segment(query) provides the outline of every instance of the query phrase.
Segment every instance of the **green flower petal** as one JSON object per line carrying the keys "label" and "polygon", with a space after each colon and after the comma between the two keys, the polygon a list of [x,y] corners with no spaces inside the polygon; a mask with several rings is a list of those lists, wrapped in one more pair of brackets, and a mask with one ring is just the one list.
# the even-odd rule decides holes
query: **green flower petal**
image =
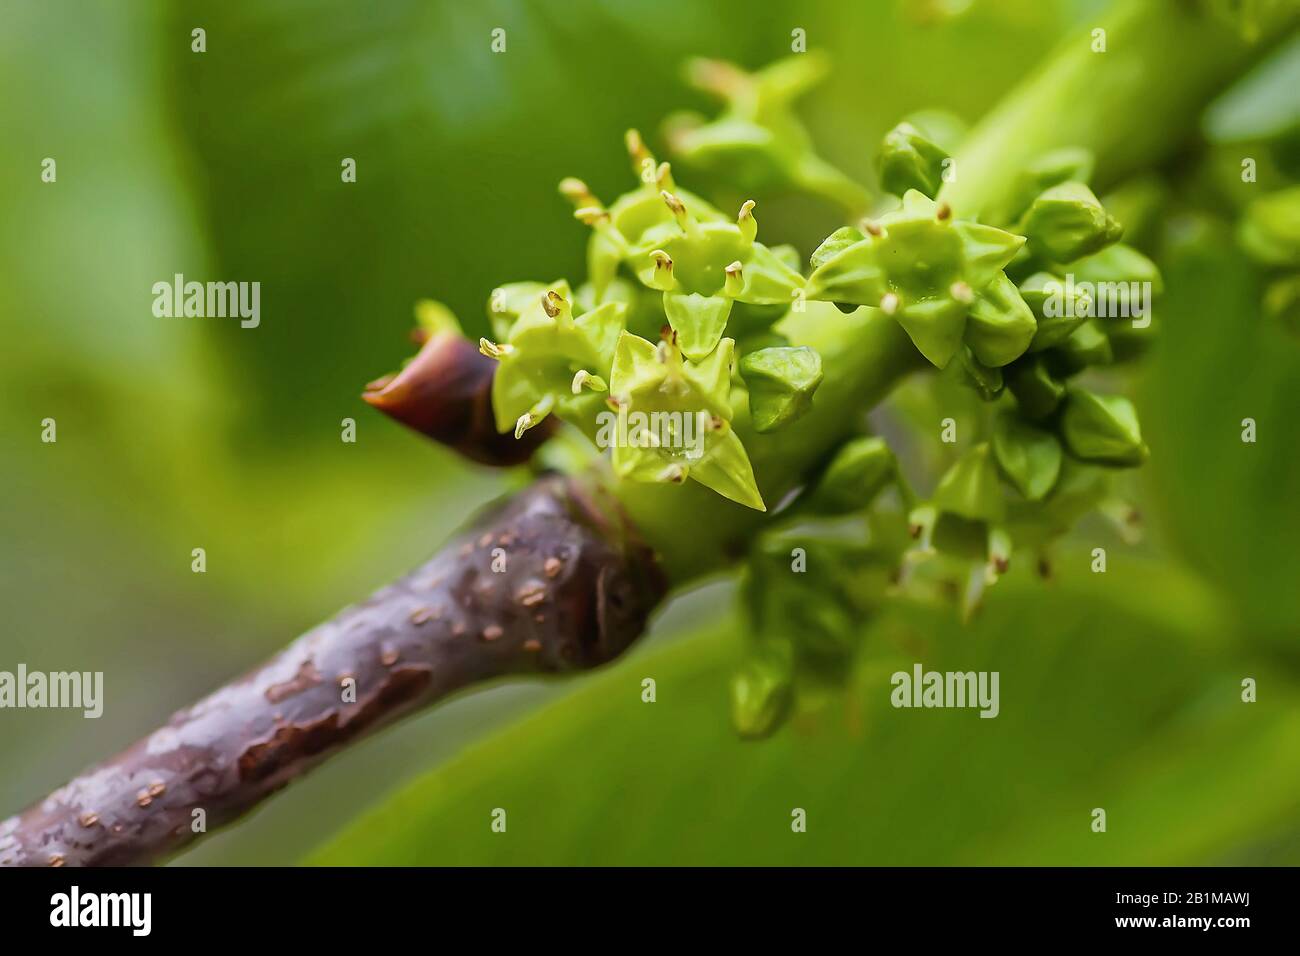
{"label": "green flower petal", "polygon": [[693,293],[664,292],[663,297],[664,312],[671,326],[676,333],[678,345],[686,356],[692,359],[700,359],[712,352],[720,340],[731,312],[732,300],[721,296],[708,297]]}
{"label": "green flower petal", "polygon": [[741,441],[730,427],[725,427],[712,438],[703,460],[689,468],[689,477],[731,500],[758,511],[766,511],[766,507],[759,492],[750,461]]}
{"label": "green flower petal", "polygon": [[953,298],[937,298],[908,305],[901,309],[895,317],[924,357],[938,368],[944,368],[961,347],[967,316],[967,306]]}
{"label": "green flower petal", "polygon": [[801,418],[811,407],[813,394],[822,380],[821,358],[816,351],[807,347],[773,347],[752,352],[742,357],[739,370],[748,388],[751,419],[755,429],[761,433],[772,431]]}

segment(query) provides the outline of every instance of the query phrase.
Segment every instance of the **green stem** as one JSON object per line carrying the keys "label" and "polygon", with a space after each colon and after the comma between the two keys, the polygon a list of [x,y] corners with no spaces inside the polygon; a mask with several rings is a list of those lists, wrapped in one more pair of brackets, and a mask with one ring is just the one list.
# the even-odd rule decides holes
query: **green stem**
{"label": "green stem", "polygon": [[[1190,134],[1206,100],[1266,50],[1267,43],[1247,46],[1222,24],[1174,0],[1122,0],[1096,24],[1107,30],[1106,53],[1093,53],[1088,31],[1069,41],[1000,105],[973,133],[957,157],[957,177],[941,194],[962,216],[971,217],[1004,201],[1025,161],[1045,150],[1079,144],[1095,151],[1104,181],[1160,160]],[[924,365],[894,320],[866,307],[847,317],[823,303],[809,303],[806,313],[789,316],[783,329],[793,344],[814,346],[822,356],[824,377],[811,413],[792,427],[765,437],[740,429],[769,509],[775,506],[861,425],[861,417],[910,372]],[[750,537],[763,525],[767,516],[731,502],[694,483],[672,486],[620,482],[603,472],[600,476],[648,543],[657,552],[672,583],[681,584],[725,566],[744,554]],[[1276,38],[1286,24],[1275,21],[1263,34]]]}
{"label": "green stem", "polygon": [[[1004,205],[1017,174],[1032,157],[1061,146],[1083,146],[1096,153],[1098,182],[1108,183],[1164,160],[1192,134],[1207,101],[1260,56],[1297,21],[1295,10],[1280,11],[1262,27],[1260,40],[1250,45],[1197,4],[1178,0],[1120,0],[1067,41],[978,124],[955,157],[955,179],[940,192],[959,217],[971,218]],[[1093,52],[1095,29],[1105,30],[1105,52]]]}
{"label": "green stem", "polygon": [[[779,328],[796,344],[812,346],[822,357],[824,377],[814,399],[812,410],[795,425],[774,434],[756,435],[743,421],[736,424],[751,458],[764,500],[771,509],[805,478],[807,472],[861,425],[864,414],[887,395],[903,376],[923,366],[921,358],[897,323],[876,309],[862,308],[847,316],[828,303],[809,302],[805,313],[788,315]],[[732,562],[744,553],[747,540],[764,521],[765,515],[729,501],[698,484],[668,485],[617,481],[613,490],[634,524],[660,556],[671,580],[678,584]]]}

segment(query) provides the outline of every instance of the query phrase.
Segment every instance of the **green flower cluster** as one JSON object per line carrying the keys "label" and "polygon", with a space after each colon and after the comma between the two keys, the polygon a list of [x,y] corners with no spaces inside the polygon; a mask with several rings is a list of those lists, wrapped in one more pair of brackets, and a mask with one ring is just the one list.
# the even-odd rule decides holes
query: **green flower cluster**
{"label": "green flower cluster", "polygon": [[[1074,469],[1139,465],[1148,453],[1132,405],[1081,384],[1081,372],[1135,355],[1151,337],[1151,298],[1160,291],[1160,276],[1148,258],[1120,241],[1123,229],[1087,186],[1094,162],[1086,150],[1060,149],[1029,162],[1006,203],[981,222],[956,217],[941,193],[954,167],[946,148],[960,132],[950,123],[941,138],[925,132],[944,125],[916,118],[887,134],[879,158],[880,183],[898,198],[880,201],[878,215],[836,230],[812,253],[806,278],[793,249],[761,243],[753,200],[743,202],[734,218],[675,182],[670,164],[658,162],[634,130],[626,136],[637,186],[606,206],[579,179],[564,179],[559,190],[575,206],[575,217],[593,228],[587,255],[589,281],[573,291],[567,283],[515,283],[496,290],[489,312],[496,341],[482,341],[483,352],[501,361],[491,397],[498,428],[520,434],[554,412],[609,448],[615,473],[630,480],[661,482],[694,480],[747,507],[765,508],[741,435],[785,428],[807,412],[823,375],[816,351],[792,345],[772,330],[776,320],[808,300],[832,302],[844,312],[873,307],[895,319],[929,363],[957,375],[988,403],[988,436],[952,467],[917,517],[927,544],[965,549],[975,540],[995,571],[1006,561],[1014,515],[1005,494],[1042,511]],[[674,142],[687,157],[726,159],[756,182],[799,182],[793,171],[815,165],[806,135],[789,132],[791,100],[821,74],[816,60],[799,57],[751,76],[724,64],[696,62],[694,79],[728,101],[727,113],[714,123],[676,124]],[[664,421],[628,442],[627,423]]]}
{"label": "green flower cluster", "polygon": [[[1063,149],[1038,157],[1023,170],[1008,206],[997,213],[1010,232],[982,224],[972,236],[957,221],[947,226],[956,238],[945,236],[942,192],[934,204],[909,188],[899,212],[878,221],[870,235],[835,254],[827,263],[842,263],[838,274],[851,276],[857,302],[879,294],[878,306],[893,312],[926,357],[941,368],[955,357],[958,376],[986,402],[984,439],[965,452],[940,479],[930,500],[913,511],[912,524],[925,552],[937,551],[986,561],[984,580],[991,583],[1008,567],[1012,546],[1036,546],[1069,528],[1085,512],[1108,502],[1109,489],[1103,470],[1139,466],[1149,455],[1134,407],[1125,397],[1101,395],[1080,381],[1081,373],[1138,354],[1152,335],[1151,301],[1163,290],[1157,268],[1146,256],[1119,241],[1124,231],[1087,186],[1094,160],[1085,150]],[[883,181],[935,189],[945,154],[908,126],[886,137]],[[892,254],[886,243],[898,223],[907,224],[910,256]],[[819,279],[814,271],[809,292],[844,288]],[[913,302],[920,304],[919,314],[907,315]]]}
{"label": "green flower cluster", "polygon": [[[658,163],[634,130],[626,139],[639,186],[605,207],[579,179],[564,179],[559,189],[575,206],[575,217],[594,228],[588,250],[589,282],[572,294],[567,283],[517,283],[497,289],[490,310],[495,341],[483,340],[481,351],[501,362],[492,391],[497,427],[522,433],[553,412],[581,428],[602,447],[610,447],[614,472],[630,480],[664,482],[695,480],[730,499],[760,511],[765,508],[746,450],[732,426],[734,405],[743,401],[746,425],[761,433],[783,427],[807,412],[821,377],[820,359],[811,348],[786,346],[769,328],[800,299],[805,282],[792,249],[771,248],[758,241],[753,201],[745,201],[733,220],[674,182],[669,164]],[[746,345],[737,368],[738,340]]]}
{"label": "green flower cluster", "polygon": [[[1086,373],[1138,354],[1152,336],[1151,299],[1162,291],[1159,272],[1147,257],[1119,241],[1123,230],[1087,186],[1093,160],[1084,150],[1062,150],[1040,157],[1025,169],[1009,203],[986,223],[958,220],[941,198],[950,156],[914,125],[904,123],[887,135],[879,163],[881,183],[901,199],[877,217],[836,231],[813,253],[805,297],[835,303],[845,312],[865,305],[892,315],[927,360],[978,395],[979,438],[943,473],[929,498],[918,501],[882,438],[866,436],[844,444],[813,486],[787,513],[787,523],[762,536],[750,557],[746,601],[752,626],[751,652],[732,682],[733,720],[742,736],[764,736],[778,727],[791,708],[833,677],[846,675],[864,614],[894,589],[922,587],[923,568],[934,567],[931,583],[946,584],[953,565],[970,568],[962,601],[969,614],[980,604],[984,588],[1009,569],[1013,549],[1039,551],[1093,509],[1124,522],[1132,515],[1113,495],[1111,473],[1141,464],[1149,455],[1134,408],[1126,398],[1097,393]],[[816,575],[790,574],[792,544],[818,565]],[[896,491],[887,506],[877,504],[888,487]]]}
{"label": "green flower cluster", "polygon": [[823,79],[829,71],[829,59],[817,51],[793,54],[753,74],[725,61],[694,59],[687,63],[686,78],[690,84],[723,102],[723,111],[711,121],[698,114],[682,112],[669,116],[663,128],[674,155],[693,169],[714,174],[734,188],[752,193],[763,190],[790,189],[823,197],[853,215],[863,211],[871,199],[864,188],[818,156],[809,133],[793,111],[793,103]]}

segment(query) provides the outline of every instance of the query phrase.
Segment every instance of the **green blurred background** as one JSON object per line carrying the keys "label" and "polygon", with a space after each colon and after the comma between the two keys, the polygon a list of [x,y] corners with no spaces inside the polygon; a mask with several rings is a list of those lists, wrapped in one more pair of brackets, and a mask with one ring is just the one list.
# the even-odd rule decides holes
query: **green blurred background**
{"label": "green blurred background", "polygon": [[[803,109],[825,156],[866,183],[879,136],[910,110],[939,105],[973,121],[1101,3],[980,1],[956,18],[927,15],[955,3],[560,0],[451,2],[10,0],[0,7],[0,382],[0,668],[104,670],[108,704],[99,721],[60,711],[0,713],[0,816],[17,810],[429,554],[458,522],[513,479],[477,470],[368,410],[359,389],[408,354],[413,300],[443,299],[477,336],[490,290],[503,281],[581,276],[585,233],[554,189],[562,175],[580,175],[607,199],[630,183],[621,133],[635,125],[650,135],[671,109],[709,106],[679,79],[682,59],[703,54],[757,67],[788,52],[793,27],[834,56],[836,71]],[[1294,554],[1300,523],[1295,387],[1300,361],[1296,343],[1258,318],[1259,284],[1212,219],[1187,227],[1167,257],[1163,341],[1134,382],[1153,459],[1134,492],[1149,526],[1140,547],[1088,524],[1062,549],[1059,578],[1046,586],[1019,569],[991,593],[985,615],[965,629],[945,613],[904,606],[864,626],[864,654],[845,695],[761,744],[736,742],[728,725],[726,679],[741,647],[724,580],[673,605],[625,661],[589,679],[498,687],[454,700],[340,756],[245,821],[179,858],[180,864],[326,862],[441,863],[1300,863],[1300,599]],[[999,669],[1003,713],[991,722],[966,711],[895,711],[887,705],[887,673],[919,659],[934,669]],[[241,330],[235,320],[154,318],[151,285],[180,272],[188,278],[261,281],[261,327]],[[831,207],[762,195],[764,235],[808,251],[838,223]],[[1111,552],[1107,575],[1087,574],[1087,553],[1098,544]],[[493,807],[509,810],[508,836],[488,832]],[[1257,445],[1238,442],[1244,416],[1260,423]],[[790,833],[790,808],[808,809],[808,833]],[[1239,702],[1241,678],[1259,681],[1259,703]],[[1108,809],[1108,834],[1089,831],[1091,808]],[[644,676],[657,678],[658,703],[639,702]],[[44,417],[58,420],[58,443],[40,443]],[[40,182],[43,158],[57,159],[58,183]],[[357,419],[357,443],[340,442],[342,418]],[[507,53],[490,53],[490,31],[507,30]],[[207,574],[189,570],[194,547],[207,549]],[[192,28],[207,30],[207,53],[190,52]],[[357,160],[357,183],[340,182],[342,158]]]}

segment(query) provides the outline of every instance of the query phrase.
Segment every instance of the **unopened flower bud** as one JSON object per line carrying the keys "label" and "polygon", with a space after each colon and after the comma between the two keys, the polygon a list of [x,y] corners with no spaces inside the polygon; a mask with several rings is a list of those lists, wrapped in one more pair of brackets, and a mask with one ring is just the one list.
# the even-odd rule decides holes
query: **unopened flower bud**
{"label": "unopened flower bud", "polygon": [[1122,226],[1108,214],[1100,202],[1087,186],[1078,182],[1067,182],[1047,189],[1035,199],[1025,214],[1021,231],[1028,237],[1031,250],[1051,262],[1067,263],[1099,251],[1120,238],[1123,232]]}
{"label": "unopened flower bud", "polygon": [[1062,453],[1058,440],[1049,432],[1029,424],[1010,414],[1002,414],[996,420],[993,432],[992,445],[996,460],[1002,472],[1016,489],[1028,500],[1040,500],[1053,488],[1060,473]]}
{"label": "unopened flower bud", "polygon": [[792,652],[785,655],[765,654],[746,662],[731,681],[731,709],[733,725],[739,736],[746,739],[760,739],[771,735],[784,721],[790,710],[793,698]]}
{"label": "unopened flower bud", "polygon": [[865,509],[888,483],[896,478],[897,461],[883,438],[876,436],[864,436],[850,441],[840,448],[818,481],[811,498],[814,508],[821,513],[842,514]]}
{"label": "unopened flower bud", "polygon": [[942,184],[943,162],[949,158],[947,153],[924,136],[912,124],[904,122],[898,125],[886,135],[877,161],[882,188],[901,197],[910,189],[915,189],[932,198],[936,196]]}
{"label": "unopened flower bud", "polygon": [[1034,315],[1014,284],[1003,272],[980,293],[969,309],[964,338],[976,358],[985,366],[998,367],[1006,365],[1024,353],[1035,335],[1037,325]]}
{"label": "unopened flower bud", "polygon": [[1086,461],[1120,467],[1129,467],[1141,464],[1148,458],[1148,448],[1142,439],[1136,411],[1129,400],[1120,396],[1101,396],[1079,388],[1070,388],[1065,399],[1060,424],[1062,437],[1071,454]]}

